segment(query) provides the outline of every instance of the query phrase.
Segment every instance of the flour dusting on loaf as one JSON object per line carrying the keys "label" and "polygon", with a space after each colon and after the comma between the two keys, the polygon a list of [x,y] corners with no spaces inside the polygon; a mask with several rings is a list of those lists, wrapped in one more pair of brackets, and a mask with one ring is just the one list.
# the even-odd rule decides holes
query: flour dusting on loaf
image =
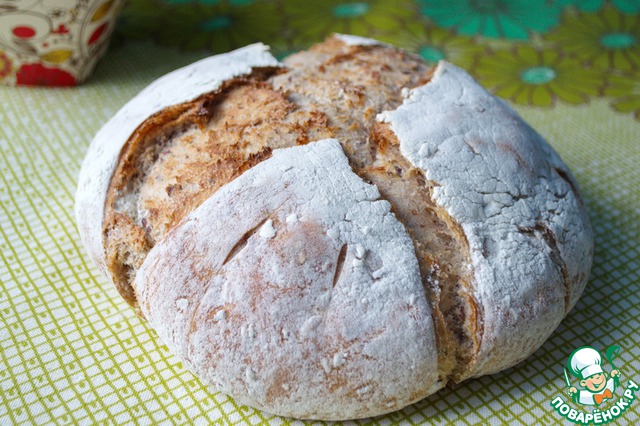
{"label": "flour dusting on loaf", "polygon": [[148,320],[163,341],[205,382],[243,403],[272,413],[299,418],[338,420],[374,416],[402,408],[452,383],[510,368],[538,349],[577,301],[586,284],[593,254],[593,234],[571,173],[551,147],[504,102],[488,93],[464,71],[444,61],[432,68],[417,57],[377,41],[349,35],[337,35],[279,63],[259,44],[214,57],[164,76],[132,100],[100,131],[89,149],[80,177],[76,208],[80,231],[90,254],[128,302]]}
{"label": "flour dusting on loaf", "polygon": [[[166,238],[151,250],[135,281],[143,313],[164,341],[196,371],[206,372],[204,378],[247,404],[292,417],[334,419],[363,417],[374,411],[400,408],[400,401],[418,400],[440,388],[431,312],[423,287],[412,241],[376,188],[354,175],[337,140],[326,140],[274,152],[272,156],[221,189],[193,212]],[[176,315],[176,304],[181,300],[195,301]],[[234,253],[236,242],[245,241],[241,250]],[[298,220],[286,222],[293,213]]]}
{"label": "flour dusting on loaf", "polygon": [[[431,82],[408,92],[406,101],[398,109],[381,113],[377,119],[389,123],[397,135],[403,155],[425,172],[426,177],[436,185],[432,196],[462,227],[470,247],[476,294],[483,310],[483,336],[477,362],[470,374],[482,375],[496,372],[527,357],[542,344],[577,300],[576,288],[584,288],[593,248],[585,236],[590,234],[588,219],[569,178],[569,172],[546,142],[503,101],[489,94],[463,70],[446,62],[440,62]],[[415,117],[430,117],[422,122]]]}
{"label": "flour dusting on loaf", "polygon": [[[82,165],[76,197],[76,216],[84,244],[95,263],[110,277],[105,260],[103,238],[103,223],[105,197],[122,148],[136,128],[151,116],[168,107],[188,101],[219,87],[222,82],[236,76],[250,73],[253,67],[274,67],[280,64],[269,52],[267,46],[257,43],[224,55],[220,55],[204,59],[168,74],[152,83],[120,109],[109,122],[102,127],[93,140]],[[180,82],[178,89],[175,82]]]}
{"label": "flour dusting on loaf", "polygon": [[368,46],[383,45],[384,43],[374,39],[354,35],[346,34],[336,34],[334,37],[341,41],[347,45],[354,46]]}

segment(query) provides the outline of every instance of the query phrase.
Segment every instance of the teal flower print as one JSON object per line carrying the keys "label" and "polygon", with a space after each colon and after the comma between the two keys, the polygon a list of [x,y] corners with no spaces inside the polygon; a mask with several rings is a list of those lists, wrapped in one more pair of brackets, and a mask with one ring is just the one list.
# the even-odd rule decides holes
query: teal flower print
{"label": "teal flower print", "polygon": [[588,65],[620,70],[625,72],[640,69],[640,16],[625,15],[609,5],[598,13],[566,13],[561,26],[544,38],[548,41],[555,42],[567,53],[575,56],[576,60]]}
{"label": "teal flower print", "polygon": [[380,38],[386,42],[400,46],[420,56],[426,63],[435,64],[440,60],[445,59],[468,70],[472,70],[475,60],[486,53],[486,48],[471,37],[457,34],[451,30],[446,30],[436,26],[429,22],[412,22],[407,24],[405,28],[392,36]]}
{"label": "teal flower print", "polygon": [[[602,9],[603,5],[605,4],[604,0],[557,0],[558,4],[562,6],[569,6],[569,5],[577,7],[581,12],[596,12]],[[611,0],[617,9],[626,14],[636,14],[640,13],[640,0]]]}
{"label": "teal flower print", "polygon": [[595,12],[601,9],[603,5],[604,1],[602,0],[557,0],[557,3],[561,6],[573,6],[577,7],[580,11],[587,12]]}
{"label": "teal flower print", "polygon": [[562,8],[557,3],[545,0],[420,0],[421,5],[420,10],[423,15],[431,19],[441,26],[447,28],[453,28],[460,33],[470,35],[482,35],[490,37],[503,37],[511,39],[527,39],[531,31],[543,33],[558,24]]}
{"label": "teal flower print", "polygon": [[414,19],[414,13],[413,4],[405,0],[398,1],[378,0],[352,1],[333,0],[315,1],[283,0],[283,10],[289,26],[292,30],[294,45],[302,46],[321,41],[333,33],[344,33],[375,38],[380,38],[386,35],[397,34],[405,23]]}
{"label": "teal flower print", "polygon": [[275,2],[261,0],[130,0],[123,12],[118,31],[128,38],[151,38],[162,46],[175,46],[182,50],[200,50],[221,53],[258,41],[273,45],[275,51],[282,46],[280,31],[284,24]]}
{"label": "teal flower print", "polygon": [[558,50],[550,49],[540,50],[528,45],[516,45],[509,49],[495,50],[488,55],[484,55],[479,58],[475,67],[474,73],[481,83],[495,94],[516,104],[546,107],[553,105],[557,99],[572,104],[579,104],[588,102],[590,98],[598,95],[606,74],[602,68],[593,67],[585,69]]}
{"label": "teal flower print", "polygon": [[612,0],[617,9],[627,14],[636,14],[640,13],[640,0]]}

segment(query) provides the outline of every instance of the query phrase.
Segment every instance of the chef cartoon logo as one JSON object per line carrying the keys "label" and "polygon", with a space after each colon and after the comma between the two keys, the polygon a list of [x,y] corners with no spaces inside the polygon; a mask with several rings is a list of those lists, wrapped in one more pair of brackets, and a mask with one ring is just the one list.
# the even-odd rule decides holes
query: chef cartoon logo
{"label": "chef cartoon logo", "polygon": [[[594,405],[598,406],[608,399],[612,399],[615,391],[620,386],[620,371],[616,369],[613,360],[616,358],[620,348],[617,346],[610,346],[605,353],[607,358],[612,368],[609,374],[602,369],[602,356],[597,350],[589,346],[585,346],[575,350],[570,356],[564,371],[565,377],[565,383],[567,386],[569,395],[573,401],[583,405]],[[579,385],[584,389],[580,390],[573,386],[570,382],[567,370],[574,376],[579,379]]]}
{"label": "chef cartoon logo", "polygon": [[551,403],[552,407],[564,418],[578,424],[606,424],[621,416],[635,399],[635,393],[640,387],[632,380],[628,380],[626,388],[620,397],[616,397],[616,392],[621,386],[621,372],[614,363],[620,351],[620,346],[612,345],[604,351],[604,356],[595,348],[588,346],[580,347],[572,352],[564,369],[564,382],[566,386],[566,393],[573,403],[579,404],[578,408],[591,408],[590,412],[574,408],[560,396],[556,397]]}

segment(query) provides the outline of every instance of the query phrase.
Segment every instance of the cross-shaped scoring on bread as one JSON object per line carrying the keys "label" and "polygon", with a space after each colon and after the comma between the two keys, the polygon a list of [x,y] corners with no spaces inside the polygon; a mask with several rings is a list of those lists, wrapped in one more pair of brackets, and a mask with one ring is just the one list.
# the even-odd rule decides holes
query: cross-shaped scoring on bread
{"label": "cross-shaped scoring on bread", "polygon": [[[335,36],[278,64],[260,44],[206,60],[164,77],[135,98],[96,136],[81,173],[76,213],[86,246],[126,299],[148,319],[168,346],[205,380],[243,402],[277,414],[303,418],[340,419],[371,416],[401,408],[432,393],[447,383],[498,371],[518,363],[540,346],[576,301],[586,284],[593,248],[591,228],[569,172],[552,149],[503,102],[487,93],[467,73],[444,61],[432,69],[413,56],[375,41],[351,36]],[[165,93],[185,85],[184,95]],[[109,129],[125,128],[111,138]],[[96,168],[102,178],[91,177]]]}

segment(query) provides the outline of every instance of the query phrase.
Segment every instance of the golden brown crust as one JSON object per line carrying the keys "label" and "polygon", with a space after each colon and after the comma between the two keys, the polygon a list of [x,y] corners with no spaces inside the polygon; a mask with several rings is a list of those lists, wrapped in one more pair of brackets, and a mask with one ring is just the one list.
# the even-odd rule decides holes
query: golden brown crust
{"label": "golden brown crust", "polygon": [[445,61],[430,69],[417,58],[369,39],[339,35],[279,63],[259,44],[197,62],[159,79],[126,104],[95,137],[80,175],[76,210],[80,232],[91,256],[116,285],[123,297],[146,317],[162,341],[200,377],[242,403],[282,415],[318,419],[348,419],[381,414],[417,401],[450,383],[503,370],[523,360],[544,342],[577,300],[585,286],[593,252],[592,232],[570,173],[551,147],[502,101],[487,92],[464,71]]}
{"label": "golden brown crust", "polygon": [[[269,74],[259,69],[251,78],[238,78],[227,82],[216,92],[203,96],[196,101],[166,109],[145,121],[134,134],[124,148],[108,193],[105,221],[106,257],[116,285],[129,304],[135,304],[130,287],[135,271],[150,248],[183,218],[222,186],[256,164],[270,156],[272,149],[296,145],[331,135],[325,117],[320,112],[299,113],[285,97],[283,93],[262,82]],[[141,231],[146,238],[138,238]]]}
{"label": "golden brown crust", "polygon": [[272,150],[332,137],[340,141],[355,173],[377,186],[413,239],[426,293],[434,313],[439,351],[439,373],[442,380],[458,379],[477,350],[475,304],[469,290],[468,248],[462,232],[443,210],[432,201],[429,184],[421,170],[412,167],[400,152],[397,138],[387,125],[375,122],[377,113],[395,108],[403,102],[402,90],[425,84],[431,78],[433,70],[414,57],[388,46],[349,46],[336,39],[329,40],[288,58],[285,72],[259,71],[250,76],[227,81],[217,92],[207,94],[192,102],[169,108],[147,120],[136,132],[125,147],[110,187],[105,224],[106,251],[110,269],[122,295],[131,304],[135,304],[130,285],[146,253],[188,214],[224,185],[258,163],[270,157]]}

